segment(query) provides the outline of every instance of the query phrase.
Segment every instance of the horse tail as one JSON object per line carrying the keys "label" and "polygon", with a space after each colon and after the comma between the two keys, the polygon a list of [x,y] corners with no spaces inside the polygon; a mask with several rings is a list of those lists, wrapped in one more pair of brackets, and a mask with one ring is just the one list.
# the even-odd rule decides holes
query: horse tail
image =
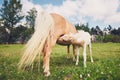
{"label": "horse tail", "polygon": [[21,59],[19,63],[18,64],[18,69],[24,69],[28,66],[31,66],[33,63],[35,59],[39,54],[40,57],[40,53],[41,53],[47,39],[48,40],[47,38],[51,36],[50,34],[53,32],[54,26],[54,22],[52,16],[50,14],[43,12],[42,13],[37,15],[35,22],[35,31],[31,38],[30,39],[27,43],[25,47],[25,50]]}

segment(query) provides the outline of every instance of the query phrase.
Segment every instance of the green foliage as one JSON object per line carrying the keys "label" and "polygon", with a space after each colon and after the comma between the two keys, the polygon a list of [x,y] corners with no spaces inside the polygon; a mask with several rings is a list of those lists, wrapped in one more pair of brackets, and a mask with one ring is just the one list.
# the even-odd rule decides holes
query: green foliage
{"label": "green foliage", "polygon": [[20,41],[20,43],[23,43],[27,41],[31,36],[33,32],[33,28],[27,28],[21,25],[15,28],[14,29],[12,32],[12,42]]}
{"label": "green foliage", "polygon": [[14,27],[14,25],[20,21],[23,17],[21,14],[22,7],[22,3],[21,5],[20,0],[4,0],[4,2],[1,9],[0,10],[0,14],[1,18],[4,22],[4,26],[8,28],[9,29],[13,27]]}
{"label": "green foliage", "polygon": [[19,40],[23,43],[24,43],[29,40],[34,31],[34,29],[32,28],[26,28],[25,30],[21,32],[20,37],[21,40]]}
{"label": "green foliage", "polygon": [[103,41],[104,42],[113,42],[120,43],[120,36],[116,35],[105,35]]}
{"label": "green foliage", "polygon": [[19,39],[21,38],[21,34],[24,32],[26,32],[24,31],[28,29],[27,28],[21,25],[17,26],[19,27],[15,27],[11,33],[11,42],[15,42],[19,40],[20,41]]}
{"label": "green foliage", "polygon": [[99,35],[97,35],[96,40],[98,42],[103,42],[103,36]]}
{"label": "green foliage", "polygon": [[0,43],[6,43],[8,38],[8,33],[5,28],[1,26],[0,29]]}
{"label": "green foliage", "polygon": [[91,29],[91,34],[93,35],[97,35],[97,31],[93,26]]}
{"label": "green foliage", "polygon": [[[31,35],[34,31],[35,17],[36,19],[37,12],[35,8],[34,8],[29,11],[28,10],[28,15],[26,15],[26,19],[27,23],[26,26],[22,26],[22,25],[15,26],[18,22],[19,24],[19,21],[23,19],[24,15],[23,17],[21,10],[22,10],[22,5],[20,1],[22,0],[4,0],[4,4],[3,2],[1,9],[0,10],[0,15],[1,19],[0,19],[2,24],[4,25],[0,27],[1,28],[0,31],[1,31],[0,34],[0,43],[15,43],[16,41],[20,41],[22,43],[26,42],[31,36]],[[9,31],[9,33],[5,30],[8,29]]]}
{"label": "green foliage", "polygon": [[32,8],[31,10],[27,12],[28,14],[26,17],[26,19],[28,27],[33,28],[34,30],[35,21],[36,15],[37,17],[37,12],[35,8]]}
{"label": "green foliage", "polygon": [[83,25],[76,24],[75,26],[77,30],[83,30],[87,32],[90,32],[89,26],[88,22],[87,24],[81,24]]}
{"label": "green foliage", "polygon": [[111,34],[120,36],[120,27],[117,29],[115,29],[111,30]]}
{"label": "green foliage", "polygon": [[18,22],[23,18],[23,15],[21,13],[22,7],[22,3],[21,5],[20,0],[4,0],[4,4],[3,2],[1,9],[0,10],[1,21],[3,21],[4,27],[8,29],[9,29],[10,33],[9,32],[8,39],[7,38],[8,41],[6,42],[12,42],[12,33],[13,29]]}
{"label": "green foliage", "polygon": [[110,25],[106,28],[110,31],[112,30],[112,26]]}
{"label": "green foliage", "polygon": [[[119,80],[120,78],[120,62],[119,64],[120,58],[120,43],[96,43],[92,45],[92,49],[93,55],[94,63],[92,63],[91,64],[89,55],[88,53],[87,60],[87,68],[84,68],[83,65],[83,61],[82,54],[80,54],[80,61],[78,66],[75,66],[75,62],[72,61],[72,55],[71,53],[70,56],[70,59],[67,59],[66,56],[66,48],[67,47],[63,46],[56,45],[53,50],[51,56],[50,69],[51,73],[50,77],[46,78],[43,74],[43,69],[42,67],[43,61],[41,56],[41,61],[40,70],[38,73],[38,67],[37,62],[35,62],[33,71],[24,71],[18,72],[17,67],[19,61],[22,54],[20,52],[22,51],[23,45],[0,45],[0,80]],[[82,50],[80,50],[80,53],[82,53]],[[71,52],[72,53],[72,48],[71,47]]]}

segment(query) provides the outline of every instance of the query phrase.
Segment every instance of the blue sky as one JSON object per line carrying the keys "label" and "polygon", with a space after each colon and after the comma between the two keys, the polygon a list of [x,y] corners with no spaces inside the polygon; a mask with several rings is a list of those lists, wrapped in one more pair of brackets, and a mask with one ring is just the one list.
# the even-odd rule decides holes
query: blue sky
{"label": "blue sky", "polygon": [[49,4],[57,5],[61,5],[64,0],[31,0],[33,3],[42,5]]}
{"label": "blue sky", "polygon": [[[53,13],[57,13],[65,17],[66,19],[74,24],[79,23],[79,24],[83,24],[88,22],[90,27],[95,27],[97,24],[102,30],[104,27],[108,27],[108,25],[110,25],[114,28],[116,28],[120,27],[120,0],[21,0],[21,2],[23,5],[23,9],[22,9],[24,14],[32,8],[35,7],[39,12],[44,11],[51,13],[51,12]],[[0,0],[0,5],[2,2],[2,0]]]}

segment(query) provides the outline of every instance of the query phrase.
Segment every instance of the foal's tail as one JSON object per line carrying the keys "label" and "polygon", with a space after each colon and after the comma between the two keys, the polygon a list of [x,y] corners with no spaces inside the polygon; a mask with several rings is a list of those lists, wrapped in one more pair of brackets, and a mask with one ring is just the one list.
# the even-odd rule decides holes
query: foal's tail
{"label": "foal's tail", "polygon": [[53,19],[50,14],[48,14],[44,12],[41,12],[43,13],[37,15],[35,23],[35,31],[31,38],[27,43],[25,49],[25,51],[18,65],[18,69],[24,69],[25,67],[30,66],[32,65],[36,57],[36,56],[40,55],[41,52],[44,46],[46,40],[48,40],[47,38],[52,35],[49,35],[54,31],[52,31],[54,28],[54,23]]}

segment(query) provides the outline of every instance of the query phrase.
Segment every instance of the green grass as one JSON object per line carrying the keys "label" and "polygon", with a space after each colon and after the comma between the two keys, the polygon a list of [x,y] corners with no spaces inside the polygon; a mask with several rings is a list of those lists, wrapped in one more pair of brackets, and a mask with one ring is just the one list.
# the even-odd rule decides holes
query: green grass
{"label": "green grass", "polygon": [[42,66],[43,62],[41,57],[41,65],[39,73],[38,70],[38,65],[36,64],[35,63],[33,71],[29,70],[29,71],[27,70],[22,72],[18,72],[17,67],[17,65],[21,56],[22,48],[25,46],[23,45],[0,45],[0,80],[120,80],[120,43],[94,43],[92,46],[93,55],[94,63],[92,63],[91,64],[89,55],[87,52],[87,68],[84,68],[83,65],[82,49],[80,49],[80,61],[78,66],[75,66],[75,62],[72,61],[72,46],[71,49],[70,59],[66,59],[66,47],[64,46],[57,45],[55,46],[51,55],[50,68],[51,73],[50,77],[47,78],[43,76],[43,71]]}

